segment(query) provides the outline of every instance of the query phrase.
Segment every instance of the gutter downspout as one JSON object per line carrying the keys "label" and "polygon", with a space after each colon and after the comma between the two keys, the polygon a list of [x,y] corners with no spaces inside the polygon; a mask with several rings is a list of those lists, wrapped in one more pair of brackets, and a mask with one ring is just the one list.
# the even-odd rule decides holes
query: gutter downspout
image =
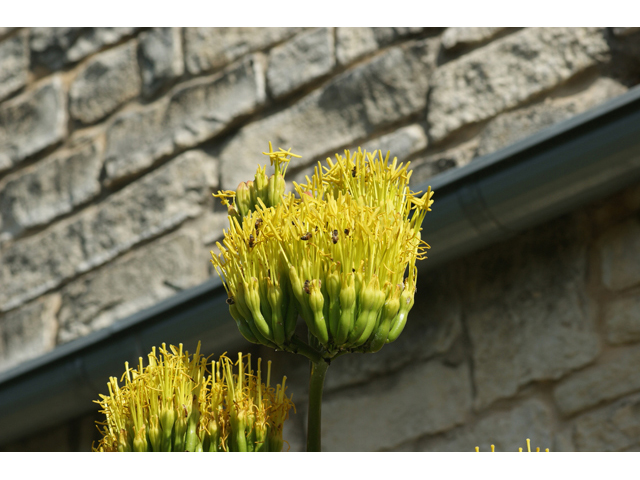
{"label": "gutter downspout", "polygon": [[[423,190],[430,184],[436,193],[435,209],[427,215],[424,225],[431,246],[428,262],[420,262],[420,271],[428,270],[569,212],[583,205],[600,199],[640,181],[640,86],[600,106],[563,122],[495,153],[476,159],[469,165],[439,175],[416,189]],[[162,342],[184,344],[191,351],[201,339],[204,351],[220,352],[236,348],[247,348],[228,312],[225,292],[218,277],[208,281],[90,335],[61,346],[46,354],[0,374],[0,445],[13,441],[95,410],[96,406],[92,402],[104,388],[109,376],[121,372],[125,359],[132,363]]]}

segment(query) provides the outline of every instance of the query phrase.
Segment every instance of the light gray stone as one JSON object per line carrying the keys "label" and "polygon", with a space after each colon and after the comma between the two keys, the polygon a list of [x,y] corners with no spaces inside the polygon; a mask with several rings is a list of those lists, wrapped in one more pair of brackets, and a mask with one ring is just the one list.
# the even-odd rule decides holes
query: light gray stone
{"label": "light gray stone", "polygon": [[324,451],[377,451],[390,448],[423,435],[439,433],[462,423],[470,409],[471,399],[471,387],[468,367],[464,364],[457,367],[448,367],[436,361],[411,365],[392,376],[378,378],[360,388],[324,396],[322,442]]}
{"label": "light gray stone", "polygon": [[155,304],[179,291],[204,282],[208,277],[207,252],[194,237],[181,233],[162,238],[130,253],[107,265],[76,280],[65,286],[61,292],[62,304],[59,315],[60,328],[58,338],[60,343],[64,343],[110,325],[116,321]]}
{"label": "light gray stone", "polygon": [[185,31],[185,59],[187,70],[194,75],[221,67],[248,53],[264,49],[270,46],[283,41],[302,29],[295,27],[277,27],[273,28],[243,27],[220,28],[214,27],[187,27]]}
{"label": "light gray stone", "polygon": [[30,228],[48,223],[55,218],[70,211],[94,197],[100,192],[99,177],[102,165],[102,148],[99,142],[92,141],[72,150],[58,151],[45,160],[37,163],[27,170],[22,170],[7,179],[0,187],[0,211],[2,215],[2,229],[15,236]]}
{"label": "light gray stone", "polygon": [[18,309],[0,316],[0,371],[4,371],[25,361],[39,356],[53,349],[56,343],[56,337],[58,326],[56,315],[60,307],[61,301],[60,295],[55,294],[43,297]]}
{"label": "light gray stone", "polygon": [[25,30],[10,38],[0,42],[0,101],[26,85],[29,65],[29,56],[27,30]]}
{"label": "light gray stone", "polygon": [[160,89],[184,73],[184,63],[182,45],[182,29],[177,27],[164,27],[162,28],[154,28],[141,34],[139,38],[139,53],[142,81],[142,91],[145,96],[150,97]]}
{"label": "light gray stone", "polygon": [[595,322],[594,307],[586,292],[587,250],[584,239],[586,227],[576,218],[563,218],[533,232],[528,232],[505,244],[499,245],[474,256],[460,271],[464,287],[463,302],[469,337],[472,345],[476,391],[475,407],[480,410],[498,399],[511,397],[523,386],[533,381],[555,380],[593,361],[599,353],[599,345]]}
{"label": "light gray stone", "polygon": [[509,36],[500,39],[446,64],[437,69],[431,80],[432,84],[428,114],[431,139],[441,141],[463,126],[489,119],[501,112],[523,104],[535,96],[551,90],[581,72],[602,62],[607,58],[608,46],[603,28],[528,28]]}
{"label": "light gray stone", "polygon": [[493,38],[500,33],[507,29],[505,27],[449,27],[444,32],[441,39],[442,45],[445,50],[454,50],[454,49],[466,47],[485,42]]}
{"label": "light gray stone", "polygon": [[579,451],[601,452],[612,451],[627,451],[635,447],[635,452],[640,446],[640,395],[633,395],[620,400],[612,404],[579,417],[576,421],[574,435],[576,445]]}
{"label": "light gray stone", "polygon": [[439,276],[437,280],[427,277],[419,279],[415,304],[410,313],[405,329],[396,341],[383,347],[380,351],[374,354],[353,354],[340,357],[333,361],[325,382],[325,391],[335,390],[346,386],[370,381],[378,376],[393,372],[408,364],[426,360],[449,351],[462,332],[460,299],[456,294],[453,284],[446,274]]}
{"label": "light gray stone", "polygon": [[335,64],[334,41],[334,28],[320,28],[302,32],[286,42],[272,49],[269,56],[269,64],[266,74],[267,81],[270,92],[275,98],[280,97],[297,89],[310,81],[328,74],[333,68]]}
{"label": "light gray stone", "polygon": [[201,151],[188,151],[146,176],[113,194],[101,203],[83,210],[80,214],[55,224],[41,233],[10,244],[4,249],[0,264],[0,284],[7,287],[0,290],[0,311],[8,310],[57,286],[62,282],[105,263],[139,243],[175,228],[189,218],[198,216],[202,211],[202,204],[210,198],[211,186],[217,182],[211,176],[216,161]]}
{"label": "light gray stone", "polygon": [[586,90],[570,97],[560,98],[547,97],[544,102],[514,111],[505,113],[493,119],[481,133],[477,152],[479,156],[488,154],[529,136],[538,131],[583,112],[625,92],[627,88],[615,80],[607,78],[599,78]]}
{"label": "light gray stone", "polygon": [[116,43],[126,36],[132,35],[138,31],[139,27],[94,27],[90,28],[72,27],[37,27],[31,29],[30,46],[34,63],[43,65],[52,70],[57,70],[71,63],[76,62],[106,46]]}
{"label": "light gray stone", "polygon": [[141,110],[121,114],[108,129],[105,162],[107,184],[118,182],[151,166],[158,159],[182,149],[194,146],[213,137],[238,118],[253,112],[265,102],[264,71],[259,58],[253,56],[212,77],[197,79],[174,91],[168,101],[161,100]]}
{"label": "light gray stone", "polygon": [[10,33],[18,28],[19,27],[0,27],[0,37],[2,37]]}
{"label": "light gray stone", "polygon": [[618,37],[622,37],[634,34],[640,32],[640,27],[613,27],[613,34]]}
{"label": "light gray stone", "polygon": [[565,415],[571,415],[589,407],[595,406],[602,402],[616,399],[624,395],[640,390],[640,350],[640,346],[634,346],[611,354],[598,363],[585,369],[575,373],[558,384],[553,391],[554,398],[561,412]]}
{"label": "light gray stone", "polygon": [[403,48],[392,48],[367,63],[339,75],[322,88],[308,95],[288,109],[243,127],[221,151],[222,171],[222,188],[235,189],[238,183],[253,177],[257,164],[266,163],[263,155],[269,139],[275,147],[291,148],[304,158],[291,160],[291,166],[299,167],[324,154],[332,155],[342,147],[372,134],[376,129],[389,125],[424,109],[428,84],[428,76],[435,62],[436,44],[434,39],[414,42]]}
{"label": "light gray stone", "polygon": [[608,289],[616,291],[631,287],[640,283],[640,222],[632,219],[612,229],[603,235],[599,243],[601,259],[602,282]]}
{"label": "light gray stone", "polygon": [[608,342],[612,344],[616,344],[634,342],[640,341],[640,296],[630,297],[616,299],[607,304],[604,311],[604,315],[607,338]]}
{"label": "light gray stone", "polygon": [[530,438],[532,451],[537,447],[542,451],[551,447],[553,426],[552,413],[549,407],[539,400],[534,398],[526,400],[507,410],[492,413],[469,425],[465,425],[437,437],[424,440],[418,443],[418,450],[436,452],[473,452],[476,446],[483,452],[491,452],[491,445],[495,445],[495,452],[517,452],[519,447],[527,451],[526,439]]}
{"label": "light gray stone", "polygon": [[405,36],[418,33],[422,31],[424,27],[377,27],[373,28],[365,27],[338,27],[336,30],[336,56],[339,64],[346,65],[391,43]]}
{"label": "light gray stone", "polygon": [[133,40],[125,44],[95,56],[83,67],[71,85],[69,93],[69,109],[73,118],[87,124],[96,122],[112,112],[127,101],[140,94],[141,84],[136,56],[136,41]]}
{"label": "light gray stone", "polygon": [[461,167],[468,164],[475,157],[478,145],[478,138],[473,139],[446,150],[421,157],[414,160],[411,165],[413,172],[410,181],[410,185],[415,189],[430,178],[448,170]]}
{"label": "light gray stone", "polygon": [[26,158],[62,140],[67,132],[67,121],[65,95],[60,78],[56,77],[34,89],[0,105],[0,171],[17,164]]}
{"label": "light gray stone", "polygon": [[[353,145],[348,148],[351,152],[356,151],[359,146],[364,150],[373,153],[374,150],[382,150],[383,158],[389,151],[391,161],[396,156],[398,163],[402,163],[411,155],[426,148],[428,143],[426,134],[423,128],[419,124],[414,124],[399,129],[368,141],[360,145]],[[306,176],[312,177],[317,164],[315,164],[298,171],[292,176],[286,179],[300,183],[306,183]],[[326,166],[326,162],[321,163]]]}

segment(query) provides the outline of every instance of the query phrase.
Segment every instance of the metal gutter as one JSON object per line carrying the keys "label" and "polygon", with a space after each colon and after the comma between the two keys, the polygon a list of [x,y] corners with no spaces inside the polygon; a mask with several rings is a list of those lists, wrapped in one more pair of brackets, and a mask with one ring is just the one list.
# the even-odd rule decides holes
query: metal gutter
{"label": "metal gutter", "polygon": [[[425,235],[432,247],[427,262],[419,262],[422,272],[571,211],[582,205],[595,201],[640,181],[640,86],[602,105],[554,126],[497,152],[474,160],[471,164],[439,175],[417,189],[424,190],[430,184],[435,192],[434,210],[424,220]],[[201,339],[205,351],[222,352],[247,345],[238,332],[228,312],[225,292],[218,277],[208,281],[90,335],[61,346],[49,353],[0,374],[0,446],[97,409],[91,401],[102,391],[109,376],[121,372],[124,361],[134,362],[160,343],[182,343],[191,348]]]}

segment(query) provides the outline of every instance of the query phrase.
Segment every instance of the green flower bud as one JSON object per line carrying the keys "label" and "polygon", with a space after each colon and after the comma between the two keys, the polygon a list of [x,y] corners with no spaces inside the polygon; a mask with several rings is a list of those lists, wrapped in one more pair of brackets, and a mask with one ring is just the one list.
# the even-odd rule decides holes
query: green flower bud
{"label": "green flower bud", "polygon": [[341,312],[337,332],[334,339],[336,346],[344,345],[347,340],[350,331],[354,328],[356,309],[356,291],[354,283],[354,273],[349,273],[344,276],[341,284],[340,297],[340,302]]}
{"label": "green flower bud", "polygon": [[269,196],[268,187],[269,181],[265,173],[265,167],[259,168],[258,169],[255,175],[255,180],[254,185],[256,193],[256,202],[253,204],[255,205],[258,203],[257,198],[260,198],[267,208],[268,207],[272,206]]}
{"label": "green flower bud", "polygon": [[391,326],[386,343],[390,343],[396,340],[404,328],[407,320],[408,314],[414,303],[415,290],[405,285],[404,290],[400,296],[400,304],[398,313]]}
{"label": "green flower bud", "polygon": [[382,313],[380,321],[376,328],[375,334],[369,345],[368,351],[372,352],[376,352],[382,348],[386,342],[391,325],[398,312],[400,304],[400,295],[402,291],[402,285],[395,285],[387,284],[388,291],[385,303],[382,309]]}
{"label": "green flower bud", "polygon": [[278,345],[283,345],[285,340],[285,332],[284,319],[282,314],[283,308],[283,294],[280,285],[271,281],[271,279],[267,277],[266,281],[268,292],[268,299],[271,309],[271,318],[272,322],[271,324],[275,343]]}
{"label": "green flower bud", "polygon": [[252,202],[250,190],[245,182],[241,182],[238,186],[236,192],[235,203],[240,214],[242,218],[243,217],[247,216],[252,209],[253,204]]}
{"label": "green flower bud", "polygon": [[321,289],[320,280],[315,279],[310,283],[309,304],[313,314],[313,322],[315,326],[315,331],[314,335],[319,340],[322,345],[327,345],[329,340],[327,327],[323,313],[323,309],[325,301]]}

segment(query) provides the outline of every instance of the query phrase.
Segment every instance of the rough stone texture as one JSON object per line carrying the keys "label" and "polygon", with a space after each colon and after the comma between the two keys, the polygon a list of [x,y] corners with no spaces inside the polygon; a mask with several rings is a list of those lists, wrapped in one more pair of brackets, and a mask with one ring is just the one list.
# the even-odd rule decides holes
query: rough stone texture
{"label": "rough stone texture", "polygon": [[282,41],[294,35],[301,28],[293,27],[261,28],[247,27],[216,28],[212,27],[195,27],[185,29],[185,59],[187,70],[194,75],[223,66],[248,53],[263,49]]}
{"label": "rough stone texture", "polygon": [[616,291],[640,284],[640,223],[636,220],[630,220],[606,232],[600,242],[602,282],[608,289]]}
{"label": "rough stone texture", "polygon": [[505,27],[449,27],[443,32],[441,39],[442,45],[445,50],[452,50],[478,44],[490,40],[500,33],[507,29]]}
{"label": "rough stone texture", "polygon": [[464,364],[453,368],[434,361],[410,366],[389,377],[378,378],[356,390],[340,392],[330,396],[326,394],[323,404],[322,444],[325,451],[375,451],[392,448],[404,441],[425,435],[441,432],[462,423],[470,408],[471,400],[471,389],[468,366]]}
{"label": "rough stone texture", "polygon": [[136,56],[136,39],[123,45],[112,49],[93,57],[81,70],[70,87],[69,98],[69,106],[71,115],[74,119],[88,124],[99,120],[112,112],[127,101],[140,94],[141,84]]}
{"label": "rough stone texture", "polygon": [[174,228],[188,218],[198,216],[202,210],[201,204],[210,196],[212,186],[216,184],[216,179],[212,177],[215,167],[215,160],[200,151],[189,151],[162,167],[110,196],[107,200],[98,205],[86,209],[77,216],[56,224],[41,233],[11,244],[6,248],[0,261],[0,284],[8,286],[0,291],[0,311],[10,309],[55,287],[64,280],[103,264],[138,243]]}
{"label": "rough stone texture", "polygon": [[105,156],[106,175],[108,184],[124,179],[152,165],[154,161],[179,149],[187,148],[209,139],[222,131],[237,118],[255,111],[265,101],[264,78],[262,66],[258,58],[252,57],[215,76],[196,80],[175,91],[168,102],[159,101],[144,109],[120,115],[107,131],[107,144]]}
{"label": "rough stone texture", "polygon": [[0,371],[6,370],[18,364],[41,355],[53,349],[56,344],[56,337],[58,326],[56,315],[60,307],[60,295],[54,294],[34,301],[17,310],[7,313],[0,317]]}
{"label": "rough stone texture", "polygon": [[607,78],[599,78],[587,89],[579,94],[563,98],[547,98],[544,102],[501,115],[490,122],[480,135],[477,154],[482,156],[523,139],[544,128],[549,127],[561,121],[572,117],[625,92],[627,88],[615,80]]}
{"label": "rough stone texture", "polygon": [[291,165],[299,166],[318,156],[338,149],[370,134],[377,128],[383,127],[424,109],[428,84],[427,78],[435,62],[436,41],[432,39],[412,43],[406,48],[392,48],[369,62],[341,74],[322,88],[313,92],[288,109],[246,126],[239,131],[221,152],[222,170],[222,188],[234,190],[238,183],[252,177],[255,171],[255,165],[264,161],[260,152],[264,151],[267,140],[271,140],[275,147],[292,147],[292,151],[304,157],[292,160]]}
{"label": "rough stone texture", "polygon": [[0,105],[0,172],[18,163],[28,157],[59,141],[67,134],[67,118],[65,104],[65,96],[60,78],[56,77],[34,90],[29,91]]}
{"label": "rough stone texture", "polygon": [[91,141],[73,150],[59,151],[28,169],[19,171],[0,185],[0,211],[2,215],[2,230],[14,236],[29,228],[45,224],[96,196],[100,190],[99,177],[102,165],[102,148],[99,142]]}
{"label": "rough stone texture", "polygon": [[410,185],[415,188],[434,176],[451,169],[461,167],[468,164],[475,157],[478,145],[478,138],[473,139],[446,150],[419,158],[415,159],[411,165],[413,172],[410,181]]}
{"label": "rough stone texture", "polygon": [[448,352],[462,331],[460,300],[456,294],[450,275],[446,272],[442,272],[433,278],[429,277],[420,279],[415,303],[404,331],[395,342],[385,346],[374,355],[368,354],[345,355],[335,360],[325,381],[325,390],[330,391],[349,385],[367,382],[381,375],[393,372],[408,364],[426,360],[436,355]]}
{"label": "rough stone texture", "polygon": [[31,29],[30,47],[32,52],[33,63],[44,65],[51,70],[57,70],[68,64],[76,62],[106,46],[116,43],[125,37],[133,34],[140,28],[136,27],[94,27],[90,28],[72,27],[37,27]]}
{"label": "rough stone texture", "polygon": [[610,354],[607,358],[603,359],[598,363],[574,374],[561,382],[554,390],[554,398],[561,412],[565,415],[570,415],[584,409],[597,405],[601,402],[615,399],[629,393],[640,390],[640,370],[638,366],[640,362],[640,346],[635,346]]}
{"label": "rough stone texture", "polygon": [[607,451],[627,451],[631,449],[637,450],[640,446],[640,395],[633,395],[607,406],[579,417],[575,424],[574,437],[576,445],[580,451],[602,452]]}
{"label": "rough stone texture", "polygon": [[19,27],[0,27],[0,37],[2,37],[17,29]]}
{"label": "rough stone texture", "polygon": [[544,403],[534,398],[526,400],[509,410],[492,413],[473,424],[463,426],[434,438],[429,438],[418,442],[417,450],[435,452],[473,452],[477,445],[481,452],[491,452],[491,444],[495,445],[496,452],[517,452],[518,446],[527,451],[526,439],[530,438],[532,449],[539,446],[542,451],[552,446],[552,412]]}
{"label": "rough stone texture", "polygon": [[29,65],[29,57],[27,31],[23,31],[13,37],[0,42],[0,100],[1,100],[26,85]]}
{"label": "rough stone texture", "polygon": [[605,60],[608,49],[604,28],[528,28],[513,35],[500,39],[440,67],[433,75],[428,116],[431,138],[439,142],[463,126],[488,119],[503,111],[517,106],[561,84],[577,74]]}
{"label": "rough stone texture", "polygon": [[613,34],[618,37],[622,37],[634,34],[640,32],[640,27],[613,27]]}
{"label": "rough stone texture", "polygon": [[459,270],[465,291],[463,297],[464,313],[472,346],[476,391],[475,408],[482,409],[497,399],[513,396],[520,387],[532,381],[557,379],[593,361],[599,352],[599,345],[592,305],[586,293],[587,250],[581,239],[585,234],[582,224],[573,217],[556,220],[533,234],[525,233],[506,244],[495,246],[476,256]]}
{"label": "rough stone texture", "polygon": [[153,96],[161,88],[184,73],[184,65],[182,45],[182,29],[177,27],[164,27],[162,28],[154,28],[141,34],[139,40],[139,47],[138,54],[140,62],[142,81],[142,92],[147,97]]}
{"label": "rough stone texture", "polygon": [[[151,306],[179,291],[201,283],[208,278],[208,266],[205,251],[196,239],[182,232],[154,242],[143,249],[137,250],[100,269],[72,282],[62,290],[62,305],[59,315],[60,327],[58,342],[64,343],[110,325],[116,321],[143,309]],[[199,256],[194,253],[201,249],[203,254]]]}
{"label": "rough stone texture", "polygon": [[366,55],[374,52],[378,49],[408,35],[419,33],[423,30],[423,27],[383,27],[367,28],[357,27],[338,27],[336,30],[336,54],[339,64],[346,65]]}
{"label": "rough stone texture", "polygon": [[615,299],[607,305],[604,311],[604,317],[608,342],[614,344],[634,342],[640,341],[640,295],[634,297]]}
{"label": "rough stone texture", "polygon": [[275,99],[293,91],[311,81],[330,73],[335,64],[334,43],[334,28],[319,28],[302,32],[283,44],[272,49],[269,56],[269,64],[266,74],[269,90]]}

